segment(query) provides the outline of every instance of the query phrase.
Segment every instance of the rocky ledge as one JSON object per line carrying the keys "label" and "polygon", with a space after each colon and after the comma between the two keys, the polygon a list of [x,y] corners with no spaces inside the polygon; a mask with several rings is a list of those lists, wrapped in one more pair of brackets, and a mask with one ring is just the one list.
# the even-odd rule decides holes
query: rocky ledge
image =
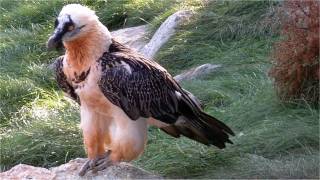
{"label": "rocky ledge", "polygon": [[117,165],[110,167],[102,171],[100,171],[94,174],[92,172],[88,172],[85,176],[81,177],[77,174],[84,163],[85,163],[86,159],[82,158],[78,158],[60,166],[49,169],[22,164],[17,165],[9,170],[0,174],[0,179],[5,180],[24,180],[28,179],[43,180],[51,179],[58,180],[66,180],[70,179],[75,180],[85,179],[90,180],[116,179],[161,179],[161,177],[153,174],[142,169],[134,166],[128,163],[121,163]]}

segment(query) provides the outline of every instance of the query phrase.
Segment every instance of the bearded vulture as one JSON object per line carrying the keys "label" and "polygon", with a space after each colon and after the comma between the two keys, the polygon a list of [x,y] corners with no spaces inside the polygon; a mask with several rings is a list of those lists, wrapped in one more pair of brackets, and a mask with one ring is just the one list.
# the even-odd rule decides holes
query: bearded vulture
{"label": "bearded vulture", "polygon": [[60,88],[74,100],[80,104],[81,124],[86,152],[88,156],[88,160],[80,170],[79,175],[83,176],[89,170],[95,172],[122,161],[130,161],[138,157],[144,150],[147,137],[147,124],[155,125],[168,134],[177,138],[182,135],[206,145],[213,145],[219,148],[225,148],[225,143],[232,143],[227,135],[234,135],[233,131],[222,122],[202,111],[197,103],[173,78],[166,70],[154,61],[147,59],[140,54],[113,39],[109,31],[98,19],[95,12],[84,6],[77,4],[70,4],[63,7],[55,22],[55,28],[46,45],[50,49],[63,45],[66,54],[56,59],[56,79]]}

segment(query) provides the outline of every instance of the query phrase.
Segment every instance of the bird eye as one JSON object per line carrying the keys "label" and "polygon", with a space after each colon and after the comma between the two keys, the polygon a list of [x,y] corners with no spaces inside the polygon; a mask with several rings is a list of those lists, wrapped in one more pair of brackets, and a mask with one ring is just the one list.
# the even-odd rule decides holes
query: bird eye
{"label": "bird eye", "polygon": [[68,25],[68,31],[70,31],[74,30],[75,26],[74,28],[74,25],[70,25],[69,27]]}

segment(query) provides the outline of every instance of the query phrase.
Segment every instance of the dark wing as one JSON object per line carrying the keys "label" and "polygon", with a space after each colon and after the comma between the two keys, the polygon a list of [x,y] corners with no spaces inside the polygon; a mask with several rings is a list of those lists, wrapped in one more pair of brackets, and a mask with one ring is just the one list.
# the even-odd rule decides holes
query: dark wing
{"label": "dark wing", "polygon": [[55,67],[55,77],[59,88],[60,88],[64,91],[67,96],[74,100],[78,103],[80,104],[80,101],[78,96],[75,92],[74,88],[70,85],[63,71],[63,62],[64,56],[61,56],[57,58],[54,63]]}
{"label": "dark wing", "polygon": [[143,117],[147,118],[150,117],[168,124],[168,127],[160,128],[165,132],[175,137],[179,137],[181,134],[195,140],[208,145],[212,144],[224,149],[226,142],[232,143],[228,138],[228,134],[233,134],[232,130],[220,121],[202,111],[195,101],[180,87],[170,74],[154,61],[149,60],[125,47],[114,42],[109,49],[110,51],[104,54],[99,60],[102,70],[102,76],[99,82],[99,86],[104,95],[114,104],[118,106],[133,120]]}
{"label": "dark wing", "polygon": [[114,104],[122,108],[127,115],[132,119],[135,120],[141,117],[153,117],[170,124],[174,123],[179,116],[178,109],[178,98],[175,92],[177,88],[171,77],[167,72],[153,65],[153,62],[149,61],[138,55],[120,52],[115,52],[113,53],[105,53],[103,57],[100,58],[100,62],[102,67],[102,77],[99,83],[100,88],[106,97]]}

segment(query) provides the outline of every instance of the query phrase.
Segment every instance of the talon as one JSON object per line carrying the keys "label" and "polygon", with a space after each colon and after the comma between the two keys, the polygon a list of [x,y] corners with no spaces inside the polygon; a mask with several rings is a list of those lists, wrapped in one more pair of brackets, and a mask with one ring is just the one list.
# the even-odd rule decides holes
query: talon
{"label": "talon", "polygon": [[96,170],[99,171],[103,170],[107,168],[112,165],[112,162],[108,160],[109,161],[102,161],[104,162],[100,164],[95,167]]}
{"label": "talon", "polygon": [[97,161],[96,166],[100,166],[99,165],[104,163],[106,160],[107,159],[101,159]]}
{"label": "talon", "polygon": [[92,160],[87,160],[83,166],[82,165],[81,169],[78,174],[80,175],[78,176],[84,176],[85,174],[89,169],[90,165],[89,165],[91,161]]}
{"label": "talon", "polygon": [[95,174],[98,172],[97,168],[95,167],[92,168],[92,173]]}
{"label": "talon", "polygon": [[111,151],[107,151],[104,155],[99,157],[96,163],[96,166],[98,166],[103,163],[107,161],[109,161],[109,156]]}
{"label": "talon", "polygon": [[86,162],[82,167],[78,174],[80,175],[78,176],[84,176],[89,170],[93,170],[93,172],[95,172],[94,168],[95,168],[97,160],[98,159],[94,159],[90,160],[90,159],[86,161]]}
{"label": "talon", "polygon": [[87,160],[87,161],[82,167],[78,174],[80,175],[78,176],[84,176],[88,171],[92,170],[92,173],[97,173],[97,172],[102,170],[105,169],[111,165],[111,160],[110,162],[109,158],[108,158],[111,152],[109,151],[108,151],[103,155],[101,156],[91,160]]}
{"label": "talon", "polygon": [[98,158],[94,158],[96,159],[90,160],[89,167],[90,167],[89,170],[93,169],[96,165],[97,159]]}

